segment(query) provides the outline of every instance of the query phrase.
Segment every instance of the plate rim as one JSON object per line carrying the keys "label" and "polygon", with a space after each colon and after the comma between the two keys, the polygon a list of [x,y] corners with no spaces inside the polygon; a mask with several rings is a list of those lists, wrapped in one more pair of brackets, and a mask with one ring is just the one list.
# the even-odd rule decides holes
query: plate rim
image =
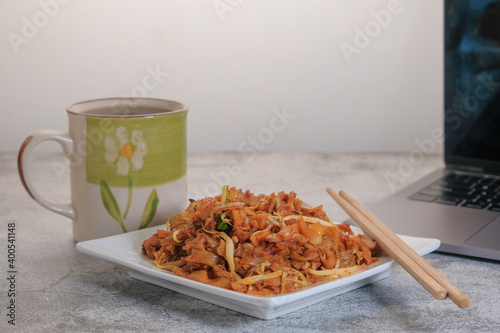
{"label": "plate rim", "polygon": [[[139,245],[135,251],[128,251],[131,249],[110,249],[113,242],[126,242],[132,249],[140,239],[140,244],[160,229],[164,229],[163,225],[159,225],[135,231],[76,243],[77,251],[126,267],[131,277],[147,282],[215,304],[263,319],[271,319],[315,303],[315,302],[302,306],[295,304],[306,298],[310,298],[325,293],[334,294],[325,298],[321,298],[318,302],[337,295],[334,291],[342,289],[349,289],[344,292],[356,289],[364,285],[375,282],[377,277],[383,278],[389,276],[393,268],[397,263],[384,252],[382,258],[383,262],[374,263],[361,272],[336,280],[323,282],[315,285],[282,295],[263,296],[251,295],[221,288],[178,276],[170,272],[153,267],[152,260],[141,253]],[[407,243],[421,255],[430,253],[438,249],[441,243],[439,239],[398,235],[401,239]],[[199,297],[186,292],[186,288],[219,298],[227,299],[255,309],[256,313],[250,313],[244,312],[236,306],[227,306],[215,302],[208,297]],[[355,234],[364,233],[358,226],[350,225]],[[181,286],[175,289],[161,284],[167,283]],[[358,285],[350,290],[348,285]]]}

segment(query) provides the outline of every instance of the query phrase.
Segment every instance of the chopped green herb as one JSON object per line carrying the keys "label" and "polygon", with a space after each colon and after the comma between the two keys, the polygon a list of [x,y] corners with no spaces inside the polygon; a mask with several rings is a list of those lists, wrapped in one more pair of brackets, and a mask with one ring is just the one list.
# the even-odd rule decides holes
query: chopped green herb
{"label": "chopped green herb", "polygon": [[230,226],[230,225],[224,222],[220,221],[217,225],[216,229],[221,231],[226,230],[228,230]]}
{"label": "chopped green herb", "polygon": [[232,228],[232,226],[230,222],[231,221],[230,218],[227,217],[227,210],[223,210],[221,214],[215,214],[213,215],[215,220],[217,223],[216,230],[222,231],[224,230],[228,230]]}

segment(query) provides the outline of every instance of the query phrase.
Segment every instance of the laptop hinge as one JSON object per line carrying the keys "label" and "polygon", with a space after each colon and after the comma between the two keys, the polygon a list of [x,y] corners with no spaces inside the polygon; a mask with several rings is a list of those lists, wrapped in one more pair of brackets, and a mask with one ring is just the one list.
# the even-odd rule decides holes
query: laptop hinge
{"label": "laptop hinge", "polygon": [[478,173],[482,173],[484,172],[484,168],[480,167],[466,166],[460,165],[462,166],[454,165],[450,165],[449,168],[450,169],[457,171],[472,172]]}

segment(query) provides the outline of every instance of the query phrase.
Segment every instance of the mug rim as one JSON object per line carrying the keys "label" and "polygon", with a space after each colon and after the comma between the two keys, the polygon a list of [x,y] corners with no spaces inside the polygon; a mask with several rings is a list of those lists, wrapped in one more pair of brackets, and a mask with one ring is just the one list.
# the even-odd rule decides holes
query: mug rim
{"label": "mug rim", "polygon": [[[86,100],[74,103],[66,107],[66,110],[69,114],[83,116],[87,116],[105,118],[146,118],[162,116],[188,111],[188,107],[183,103],[173,100],[157,98],[143,97],[111,97],[107,98],[102,98]],[[160,112],[140,114],[111,114],[83,113],[87,111],[113,107],[118,105],[118,107],[127,107],[134,108],[133,103],[140,103],[144,103],[143,107],[145,106],[154,107],[160,109],[166,108],[165,112]],[[167,105],[172,105],[172,107],[168,109]],[[113,105],[114,101],[118,103],[117,105]],[[89,105],[94,105],[93,107],[89,107]]]}

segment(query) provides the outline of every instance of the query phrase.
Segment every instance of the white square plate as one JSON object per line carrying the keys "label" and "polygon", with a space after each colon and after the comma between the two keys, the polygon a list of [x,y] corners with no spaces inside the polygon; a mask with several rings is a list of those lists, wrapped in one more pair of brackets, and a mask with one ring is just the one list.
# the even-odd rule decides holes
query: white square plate
{"label": "white square plate", "polygon": [[[142,254],[141,249],[143,241],[149,238],[161,227],[157,226],[141,230],[104,238],[77,243],[76,247],[78,251],[119,264],[128,268],[131,277],[166,288],[230,309],[249,315],[263,319],[272,319],[357,288],[389,276],[395,263],[386,253],[381,254],[379,262],[368,266],[364,271],[341,279],[323,283],[296,291],[288,294],[275,296],[253,296],[205,284],[177,276],[171,272],[156,268],[148,257]],[[404,241],[421,255],[429,253],[437,249],[440,245],[440,241],[436,239],[399,236]],[[364,233],[359,228],[352,226],[354,234]]]}

